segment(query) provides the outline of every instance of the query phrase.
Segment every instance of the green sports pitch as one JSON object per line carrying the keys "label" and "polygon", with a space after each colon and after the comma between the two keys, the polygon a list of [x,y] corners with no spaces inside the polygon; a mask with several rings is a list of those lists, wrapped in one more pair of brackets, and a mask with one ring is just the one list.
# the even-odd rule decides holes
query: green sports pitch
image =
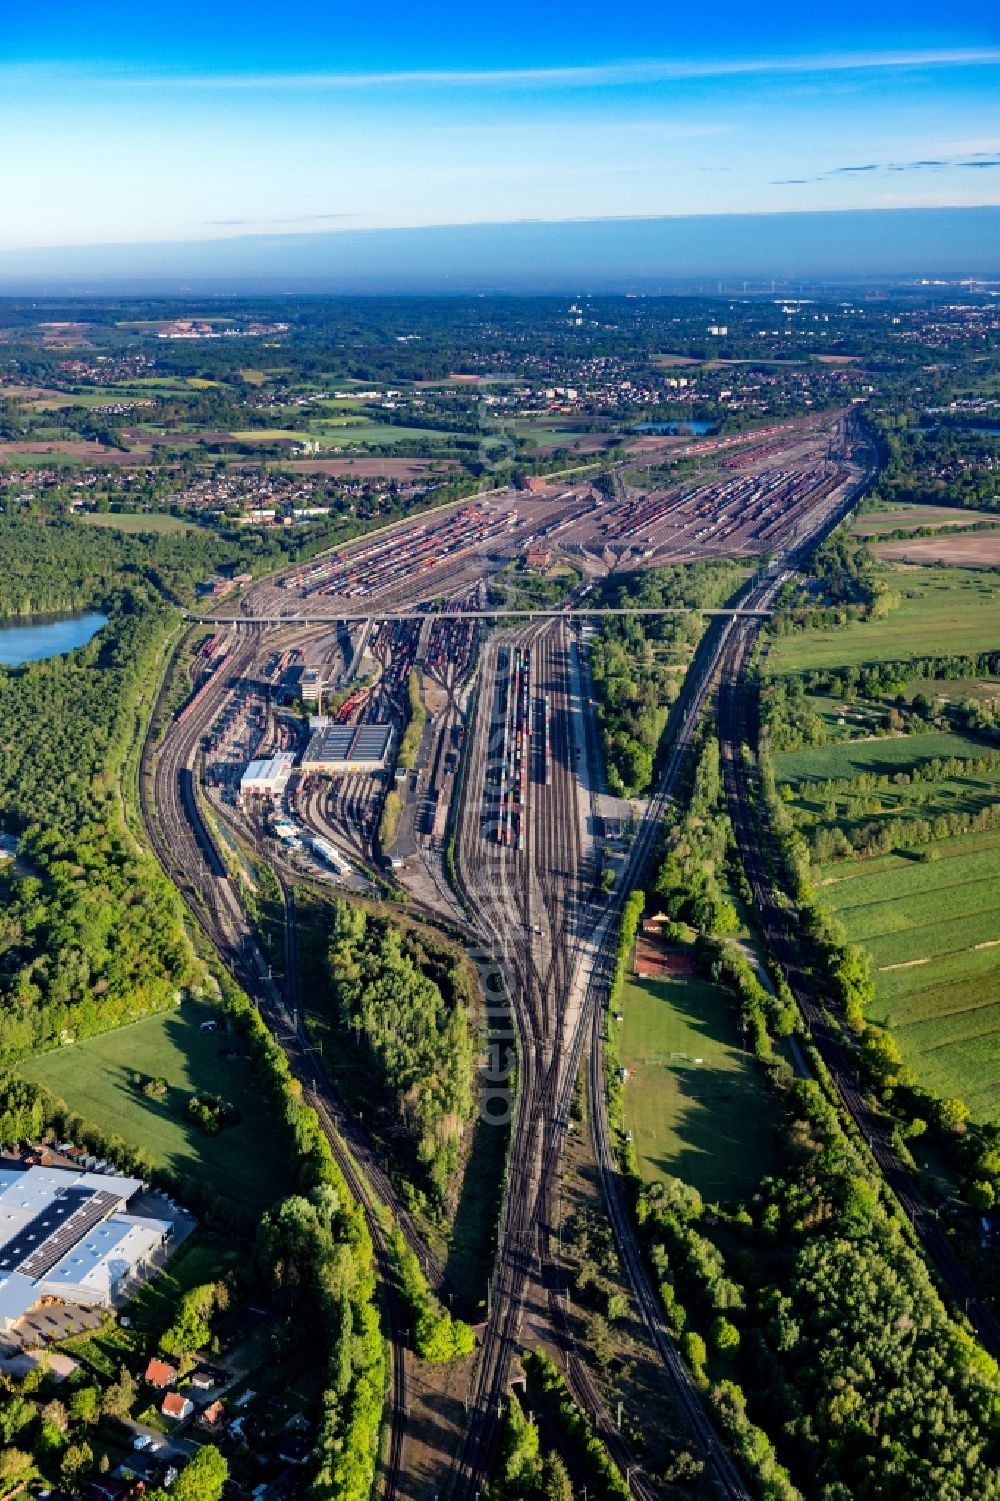
{"label": "green sports pitch", "polygon": [[[225,1012],[207,1003],[188,1000],[175,1010],[30,1059],[20,1067],[25,1077],[46,1087],[83,1118],[146,1152],[155,1166],[214,1185],[221,1194],[259,1211],[266,1207],[286,1187],[286,1172],[277,1123],[261,1105],[259,1082],[239,1035],[227,1033]],[[222,1097],[238,1109],[240,1120],[212,1137],[186,1115],[186,1104],[192,1093],[205,1091]],[[161,1099],[146,1098],[136,1081],[137,1076],[166,1079],[168,1093]],[[202,1029],[213,1021],[216,1030]]]}
{"label": "green sports pitch", "polygon": [[[735,1000],[726,991],[695,976],[662,980],[634,979],[625,984],[621,1000],[621,1026],[620,1058],[629,1075],[624,1087],[625,1125],[632,1131],[640,1173],[649,1182],[676,1176],[693,1185],[708,1201],[736,1200],[751,1192],[772,1163],[772,1133],[767,1127],[777,1125],[776,1108],[753,1058],[742,1050],[737,1029]],[[754,1132],[747,1131],[748,1118],[756,1123]]]}

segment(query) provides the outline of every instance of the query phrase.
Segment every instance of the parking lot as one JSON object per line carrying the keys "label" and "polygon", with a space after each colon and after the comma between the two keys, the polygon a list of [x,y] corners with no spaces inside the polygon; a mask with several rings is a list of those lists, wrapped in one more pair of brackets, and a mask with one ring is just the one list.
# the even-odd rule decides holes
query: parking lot
{"label": "parking lot", "polygon": [[102,1320],[102,1310],[76,1305],[52,1305],[35,1308],[21,1320],[16,1328],[22,1347],[29,1348],[40,1343],[45,1344],[57,1342],[71,1335],[98,1328]]}

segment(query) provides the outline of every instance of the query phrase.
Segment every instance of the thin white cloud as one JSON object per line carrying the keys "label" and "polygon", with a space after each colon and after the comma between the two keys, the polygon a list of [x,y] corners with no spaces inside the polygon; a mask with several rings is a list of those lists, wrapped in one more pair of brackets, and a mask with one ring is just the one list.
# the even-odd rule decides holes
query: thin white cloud
{"label": "thin white cloud", "polygon": [[735,59],[648,59],[579,66],[503,69],[425,69],[370,72],[187,73],[148,75],[102,71],[101,82],[144,88],[318,90],[339,91],[406,87],[429,88],[580,88],[640,85],[677,80],[765,74],[803,75],[836,72],[916,68],[970,67],[1000,64],[1000,47],[822,54],[809,56]]}
{"label": "thin white cloud", "polygon": [[872,163],[841,165],[827,169],[812,176],[772,179],[771,184],[776,186],[799,185],[808,182],[823,182],[839,177],[884,173],[936,172],[960,169],[1000,169],[1000,148],[994,148],[992,152],[978,152],[957,156],[939,155],[922,157],[914,159]]}

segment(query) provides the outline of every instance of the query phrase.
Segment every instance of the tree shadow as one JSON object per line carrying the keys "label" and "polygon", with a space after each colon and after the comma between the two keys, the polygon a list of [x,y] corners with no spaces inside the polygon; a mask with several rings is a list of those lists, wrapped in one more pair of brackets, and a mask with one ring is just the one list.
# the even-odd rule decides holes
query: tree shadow
{"label": "tree shadow", "polygon": [[652,1167],[665,1174],[677,1176],[694,1185],[706,1198],[724,1199],[750,1191],[768,1167],[774,1146],[773,1135],[779,1120],[776,1104],[767,1093],[755,1059],[741,1051],[734,1000],[704,983],[681,981],[648,982],[645,988],[664,1006],[673,1009],[705,1047],[738,1055],[731,1068],[680,1056],[648,1061],[643,1067],[662,1070],[664,1087],[672,1092],[673,1117],[670,1130],[681,1146],[670,1154],[644,1154]]}
{"label": "tree shadow", "polygon": [[476,1121],[453,1222],[445,1270],[446,1279],[456,1293],[456,1313],[461,1312],[474,1321],[484,1315],[488,1280],[493,1266],[509,1136],[509,1125],[492,1122],[480,1116]]}

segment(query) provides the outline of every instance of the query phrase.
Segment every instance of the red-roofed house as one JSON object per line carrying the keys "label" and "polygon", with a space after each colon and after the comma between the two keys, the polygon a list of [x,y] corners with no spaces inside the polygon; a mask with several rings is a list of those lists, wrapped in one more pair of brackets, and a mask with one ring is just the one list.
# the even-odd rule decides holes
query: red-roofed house
{"label": "red-roofed house", "polygon": [[190,1399],[177,1392],[170,1392],[164,1397],[161,1407],[161,1412],[166,1416],[178,1421],[186,1418],[194,1411],[194,1406]]}
{"label": "red-roofed house", "polygon": [[204,1409],[201,1415],[202,1421],[208,1425],[213,1427],[220,1421],[224,1414],[224,1408],[222,1402],[217,1399]]}
{"label": "red-roofed house", "polygon": [[149,1362],[145,1372],[145,1380],[159,1389],[164,1389],[172,1385],[178,1377],[178,1370],[167,1362],[153,1357]]}

